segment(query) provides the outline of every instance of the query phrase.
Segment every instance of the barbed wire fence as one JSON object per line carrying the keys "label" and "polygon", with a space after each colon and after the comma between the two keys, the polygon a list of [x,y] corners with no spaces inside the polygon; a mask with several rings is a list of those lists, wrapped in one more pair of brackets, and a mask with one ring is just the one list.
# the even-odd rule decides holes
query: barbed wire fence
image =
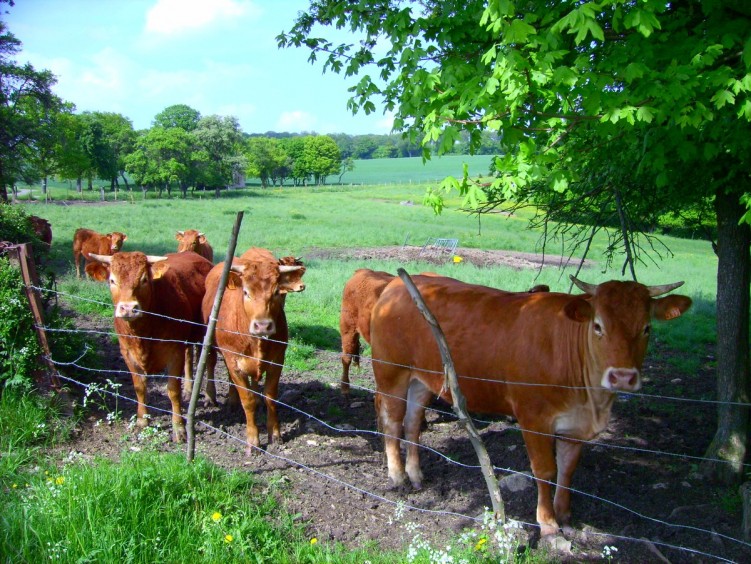
{"label": "barbed wire fence", "polygon": [[[654,517],[615,501],[575,488],[569,488],[572,493],[594,500],[606,510],[615,510],[671,530],[690,531],[708,539],[698,548],[673,544],[655,539],[648,540],[615,533],[587,531],[594,536],[600,535],[609,542],[613,539],[652,545],[719,561],[731,561],[723,556],[708,551],[707,546],[712,546],[711,539],[719,539],[748,551],[751,544],[713,530],[685,525]],[[445,511],[405,504],[398,496],[387,497],[364,485],[360,485],[320,470],[293,458],[264,449],[257,449],[260,454],[328,481],[335,485],[358,493],[366,498],[396,507],[400,505],[412,511],[434,514],[471,523],[479,523],[481,518],[453,511]],[[87,352],[82,350],[79,358],[71,362],[62,362],[58,359],[47,358],[58,370],[58,378],[85,394],[93,386],[98,386],[98,391],[123,402],[136,403],[135,398],[115,390],[102,389],[97,383],[103,378],[117,374],[127,378],[129,371],[93,367],[83,362]],[[276,403],[334,434],[368,436],[381,439],[385,436],[376,430],[338,426],[312,413],[276,398]],[[614,444],[602,441],[582,441],[601,448],[695,462],[708,460],[704,457]],[[246,446],[244,432],[237,435],[198,419],[198,424],[209,433]],[[446,463],[464,468],[469,472],[478,471],[480,466],[458,462],[451,454],[420,444],[421,449],[428,451]],[[655,400],[688,403],[695,402],[702,405],[723,403],[718,401],[637,393],[631,393],[627,396],[643,397]],[[39,327],[49,333],[64,331],[112,339],[118,335],[112,331]],[[34,286],[35,291],[50,293],[70,302],[78,300],[112,308],[111,302],[103,302]],[[528,474],[518,470],[494,466],[495,472],[519,475],[531,481],[535,480]],[[87,382],[65,375],[62,370],[72,370],[91,376],[94,382]],[[311,380],[319,382],[323,379],[333,387],[340,383],[331,376],[317,373],[310,376]],[[445,418],[455,418],[452,412],[429,405],[427,409]],[[339,359],[339,352],[323,349],[314,349],[316,355]],[[373,388],[352,383],[352,387],[365,394],[373,396],[378,392]],[[159,408],[153,401],[148,408],[155,412],[170,414],[171,410]],[[371,357],[361,356],[364,365],[380,361]],[[494,421],[474,417],[473,422],[481,424],[490,424]],[[520,522],[526,527],[537,528],[537,523]],[[167,378],[163,375],[143,375],[153,379]],[[290,349],[299,346],[292,342],[284,342]],[[518,385],[538,386],[539,384],[513,382]],[[479,379],[458,375],[460,379],[475,380]],[[363,503],[362,510],[368,512],[368,503]],[[251,390],[265,400],[263,393]],[[185,343],[193,346],[201,343]],[[383,481],[387,480],[384,470]]]}

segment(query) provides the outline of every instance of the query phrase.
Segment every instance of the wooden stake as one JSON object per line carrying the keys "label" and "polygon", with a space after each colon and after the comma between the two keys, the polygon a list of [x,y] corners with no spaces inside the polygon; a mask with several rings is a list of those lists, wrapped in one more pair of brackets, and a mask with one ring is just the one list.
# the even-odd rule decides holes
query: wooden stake
{"label": "wooden stake", "polygon": [[449,348],[445,336],[436,319],[425,303],[419,291],[409,275],[403,268],[399,268],[397,272],[407,289],[414,302],[429,324],[438,345],[444,367],[445,385],[450,390],[453,403],[453,409],[461,423],[465,428],[478,457],[491,499],[495,518],[503,524],[506,522],[505,509],[499,487],[494,472],[492,463],[480,435],[466,411],[466,400],[459,387],[458,380]]}
{"label": "wooden stake", "polygon": [[187,461],[192,462],[195,455],[195,413],[202,384],[208,350],[213,346],[216,321],[220,308],[236,247],[239,232],[244,212],[240,211],[237,215],[229,243],[222,273],[208,323],[198,364],[195,371],[192,392],[186,418],[187,436]]}

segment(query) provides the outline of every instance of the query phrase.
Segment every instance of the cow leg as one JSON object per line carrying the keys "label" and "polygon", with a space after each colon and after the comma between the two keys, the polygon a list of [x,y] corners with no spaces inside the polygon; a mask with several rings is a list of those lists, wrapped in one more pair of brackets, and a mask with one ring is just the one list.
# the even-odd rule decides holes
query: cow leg
{"label": "cow leg", "polygon": [[148,412],[146,407],[147,403],[147,394],[146,377],[140,374],[139,371],[129,367],[131,374],[137,401],[137,416],[136,423],[137,427],[144,427],[148,426]]}
{"label": "cow leg", "polygon": [[419,453],[419,445],[422,423],[424,419],[425,407],[434,394],[418,379],[412,379],[410,383],[407,396],[406,415],[404,421],[404,435],[407,443],[406,450],[406,472],[413,486],[417,490],[421,489],[423,476],[420,468]]}
{"label": "cow leg", "polygon": [[376,382],[390,382],[394,385],[387,387],[379,387],[377,391],[381,398],[376,402],[378,409],[379,427],[384,431],[384,448],[387,460],[388,475],[395,487],[402,486],[405,482],[407,477],[401,457],[400,446],[406,410],[406,401],[409,383],[409,370],[400,369],[396,367],[381,366],[381,371],[385,372],[395,369],[394,374],[388,376],[380,375]]}
{"label": "cow leg", "polygon": [[349,370],[354,357],[355,364],[359,366],[359,352],[360,345],[358,333],[354,332],[349,334],[342,333],[342,352],[341,359],[343,370],[341,380],[341,391],[345,398],[349,398],[350,389]]}
{"label": "cow leg", "polygon": [[[214,351],[214,356],[213,365],[209,366],[209,358],[207,358],[206,375],[204,380],[205,384],[204,397],[204,406],[211,406],[216,407],[218,404],[216,398],[216,388],[215,384],[214,373],[216,362],[216,354]],[[190,345],[186,348],[185,371],[185,388],[189,396],[191,395],[193,383],[193,361],[196,357],[195,351],[199,350],[197,345]]]}
{"label": "cow leg", "polygon": [[[217,407],[218,403],[216,397],[216,386],[215,369],[217,361],[217,352],[215,348],[211,346],[207,355],[206,364],[206,395],[213,401],[212,405]],[[236,407],[240,404],[237,391],[230,378],[227,403],[232,407]]]}
{"label": "cow leg", "polygon": [[[181,409],[183,365],[178,361],[168,367],[167,391],[172,407],[172,424],[174,437],[173,438],[174,442],[186,442],[187,436]],[[179,357],[185,358],[185,353]]]}
{"label": "cow leg", "polygon": [[570,503],[571,493],[570,488],[574,472],[579,460],[582,448],[582,442],[569,441],[561,438],[556,438],[556,459],[558,468],[556,489],[554,499],[554,507],[557,520],[560,525],[565,528],[569,525],[571,516]]}
{"label": "cow leg", "polygon": [[246,420],[246,455],[250,456],[260,447],[259,432],[255,421],[257,405],[257,400],[256,396],[259,391],[258,384],[254,381],[250,382],[246,375],[242,373],[237,374],[230,370],[231,379],[235,385],[235,389],[245,414]]}
{"label": "cow leg", "polygon": [[[205,405],[215,407],[219,405],[216,396],[216,383],[215,376],[216,354],[214,352],[214,363],[209,373],[208,368],[208,357],[207,360],[207,368],[205,380],[206,385],[205,392]],[[195,350],[198,350],[197,345]]]}
{"label": "cow leg", "polygon": [[79,280],[81,276],[80,273],[80,255],[78,254],[74,254],[74,261],[77,277]]}
{"label": "cow leg", "polygon": [[[541,536],[557,534],[559,530],[559,526],[556,520],[552,500],[552,484],[556,477],[556,464],[554,454],[554,437],[541,429],[535,429],[533,423],[519,419],[519,423],[523,430],[523,436],[530,461],[533,474],[536,480],[538,492],[537,515],[537,521],[541,529]],[[535,410],[529,411],[536,414]]]}
{"label": "cow leg", "polygon": [[193,359],[194,361],[193,347],[189,345],[185,348],[184,371],[184,390],[189,400],[191,396],[193,387]]}
{"label": "cow leg", "polygon": [[264,392],[267,415],[267,428],[269,444],[280,444],[283,442],[278,418],[277,409],[278,405],[276,401],[278,394],[279,381],[281,374],[281,366],[273,365],[266,368],[266,373],[264,387]]}

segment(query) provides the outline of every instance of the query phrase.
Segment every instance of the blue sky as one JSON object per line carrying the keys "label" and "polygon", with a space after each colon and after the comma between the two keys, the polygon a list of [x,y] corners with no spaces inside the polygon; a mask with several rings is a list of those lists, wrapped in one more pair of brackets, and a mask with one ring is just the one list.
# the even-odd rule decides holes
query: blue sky
{"label": "blue sky", "polygon": [[271,131],[365,134],[390,132],[392,120],[379,109],[368,117],[361,113],[354,116],[345,108],[352,80],[332,73],[322,74],[322,64],[310,65],[307,49],[278,49],[274,37],[291,27],[297,14],[307,8],[308,0],[16,0],[15,7],[0,4],[9,13],[1,15],[11,32],[24,44],[17,60],[54,73],[59,81],[54,90],[62,99],[74,103],[79,111],[114,111],[131,119],[136,129],[149,128],[155,115],[172,104],[187,104],[205,115],[233,115],[239,119],[242,130],[250,134]]}

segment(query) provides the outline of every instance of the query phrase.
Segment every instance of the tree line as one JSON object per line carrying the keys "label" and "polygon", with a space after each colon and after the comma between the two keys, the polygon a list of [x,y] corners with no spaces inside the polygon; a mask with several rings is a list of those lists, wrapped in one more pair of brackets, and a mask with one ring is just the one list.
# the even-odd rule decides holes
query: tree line
{"label": "tree line", "polygon": [[[429,147],[407,135],[330,135],[278,133],[248,134],[241,131],[238,120],[234,116],[203,115],[185,104],[169,106],[155,116],[150,129],[135,130],[130,119],[118,113],[93,111],[77,113],[75,106],[53,94],[56,78],[48,71],[17,63],[14,57],[20,52],[21,43],[0,20],[0,200],[8,201],[8,192],[20,184],[40,183],[45,194],[48,180],[53,177],[74,182],[77,190],[94,189],[95,179],[108,184],[111,191],[123,185],[132,190],[131,182],[143,190],[167,191],[178,190],[185,195],[189,189],[209,189],[217,191],[244,182],[246,177],[259,179],[263,187],[290,182],[294,185],[325,184],[329,177],[337,176],[340,183],[345,172],[353,170],[355,159],[414,157],[423,155]],[[484,133],[473,142],[469,135],[459,136],[450,152],[486,154],[497,152],[498,137],[491,133]]]}

